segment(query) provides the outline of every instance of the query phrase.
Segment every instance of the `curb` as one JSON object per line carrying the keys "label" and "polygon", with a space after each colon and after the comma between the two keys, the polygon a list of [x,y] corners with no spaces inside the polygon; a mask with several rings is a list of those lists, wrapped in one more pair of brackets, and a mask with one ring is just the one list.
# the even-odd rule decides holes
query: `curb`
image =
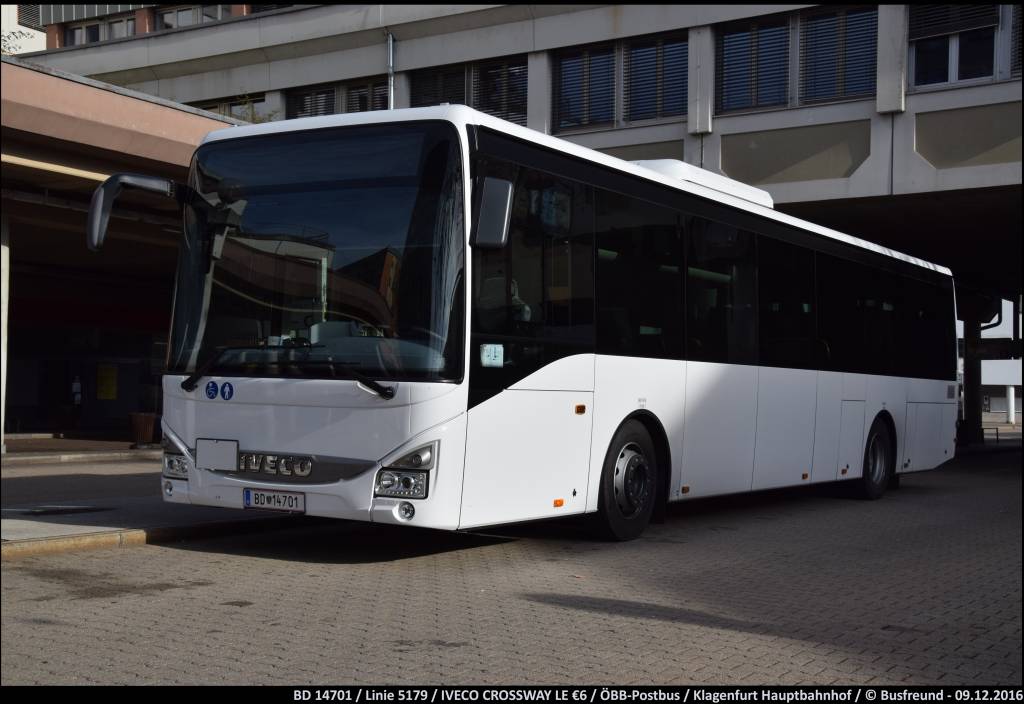
{"label": "curb", "polygon": [[165,544],[190,539],[217,537],[249,532],[253,533],[302,525],[316,525],[333,519],[315,519],[297,522],[302,517],[289,515],[243,519],[236,519],[192,525],[117,530],[66,536],[27,539],[4,542],[0,548],[0,559],[4,561],[37,556],[106,548],[125,548],[153,544]]}
{"label": "curb", "polygon": [[973,456],[1000,453],[1009,452],[1020,452],[1022,448],[1021,442],[1019,441],[1006,441],[998,444],[994,443],[981,445],[968,445],[955,448],[955,458],[966,456]]}
{"label": "curb", "polygon": [[23,455],[8,453],[4,455],[3,464],[10,467],[38,465],[43,464],[87,462],[158,460],[162,458],[162,450],[133,450],[131,451],[89,452],[54,454],[27,454]]}

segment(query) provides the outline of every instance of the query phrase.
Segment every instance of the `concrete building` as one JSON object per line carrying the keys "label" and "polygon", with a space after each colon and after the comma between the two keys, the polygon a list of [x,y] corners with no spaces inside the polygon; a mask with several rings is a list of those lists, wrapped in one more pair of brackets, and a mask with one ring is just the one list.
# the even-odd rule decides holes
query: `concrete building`
{"label": "concrete building", "polygon": [[968,342],[965,366],[970,427],[980,434],[980,357],[1012,356],[1020,380],[1019,324],[999,350],[981,345],[981,326],[994,318],[1003,299],[1013,302],[1012,320],[1018,320],[1021,288],[1021,66],[1020,5],[872,5],[839,7],[795,5],[158,5],[39,6],[49,48],[26,59],[160,97],[253,121],[449,102],[462,103],[626,159],[677,158],[768,190],[779,209],[951,267],[957,276],[959,312]]}
{"label": "concrete building", "polygon": [[3,53],[13,55],[39,51],[47,48],[46,37],[39,22],[39,5],[0,5],[0,33],[3,37]]}

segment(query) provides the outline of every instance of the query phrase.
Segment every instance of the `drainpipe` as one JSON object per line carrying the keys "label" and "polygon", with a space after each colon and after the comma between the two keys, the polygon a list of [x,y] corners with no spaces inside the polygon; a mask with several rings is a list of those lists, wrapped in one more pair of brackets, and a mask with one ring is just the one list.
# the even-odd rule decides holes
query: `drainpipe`
{"label": "drainpipe", "polygon": [[388,110],[394,110],[394,39],[393,35],[389,30],[385,30],[387,38],[387,64],[388,86]]}

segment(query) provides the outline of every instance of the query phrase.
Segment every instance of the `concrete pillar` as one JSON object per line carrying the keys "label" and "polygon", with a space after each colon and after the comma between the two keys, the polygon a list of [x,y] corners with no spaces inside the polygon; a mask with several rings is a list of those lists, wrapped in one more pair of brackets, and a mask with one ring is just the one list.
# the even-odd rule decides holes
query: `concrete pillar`
{"label": "concrete pillar", "polygon": [[6,445],[4,439],[6,396],[6,385],[9,293],[10,287],[10,250],[9,223],[6,216],[0,215],[0,300],[0,342],[0,454],[6,453]]}
{"label": "concrete pillar", "polygon": [[1007,423],[1011,425],[1016,425],[1015,393],[1015,387],[1009,384],[1006,388],[1007,400]]}
{"label": "concrete pillar", "polygon": [[546,134],[551,134],[552,104],[552,66],[551,58],[548,52],[543,51],[529,53],[527,71],[528,82],[527,93],[527,127]]}
{"label": "concrete pillar", "polygon": [[49,50],[60,48],[63,46],[64,42],[63,30],[64,28],[63,24],[53,24],[45,26],[46,45],[46,49]]}
{"label": "concrete pillar", "polygon": [[239,5],[230,5],[231,17],[235,17],[244,16],[251,14],[251,5],[241,4]]}
{"label": "concrete pillar", "polygon": [[963,321],[965,346],[963,383],[964,389],[964,420],[957,438],[961,445],[983,443],[982,414],[981,360],[976,351],[977,346],[981,338],[981,322],[979,318],[965,315]]}
{"label": "concrete pillar", "polygon": [[715,51],[713,29],[709,26],[690,28],[688,35],[688,102],[687,129],[690,134],[704,134],[712,131],[712,120],[714,101],[714,85]]}
{"label": "concrete pillar", "polygon": [[277,121],[286,119],[286,109],[284,92],[279,90],[267,91],[264,94],[264,104],[267,116],[270,121]]}
{"label": "concrete pillar", "polygon": [[906,5],[882,5],[878,6],[877,62],[876,75],[876,108],[879,113],[901,112],[905,111],[905,92],[908,48],[907,35],[908,11]]}
{"label": "concrete pillar", "polygon": [[156,22],[155,9],[150,7],[135,10],[135,35],[141,35],[155,31],[156,27]]}

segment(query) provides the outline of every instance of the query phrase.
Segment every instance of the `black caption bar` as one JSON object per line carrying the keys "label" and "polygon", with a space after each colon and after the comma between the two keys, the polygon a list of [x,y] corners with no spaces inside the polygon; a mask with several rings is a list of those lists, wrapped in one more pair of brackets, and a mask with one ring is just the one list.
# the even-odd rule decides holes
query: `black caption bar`
{"label": "black caption bar", "polygon": [[[350,704],[398,703],[427,704],[449,704],[457,702],[532,702],[578,704],[618,704],[676,702],[683,704],[720,704],[730,702],[849,702],[854,704],[880,702],[1024,702],[1024,690],[1020,687],[938,687],[884,686],[876,687],[854,686],[706,686],[648,687],[582,686],[467,687],[447,686],[402,687],[388,686],[384,687],[300,687],[292,689],[290,701],[299,703],[342,702]],[[274,701],[280,701],[274,692]]]}

